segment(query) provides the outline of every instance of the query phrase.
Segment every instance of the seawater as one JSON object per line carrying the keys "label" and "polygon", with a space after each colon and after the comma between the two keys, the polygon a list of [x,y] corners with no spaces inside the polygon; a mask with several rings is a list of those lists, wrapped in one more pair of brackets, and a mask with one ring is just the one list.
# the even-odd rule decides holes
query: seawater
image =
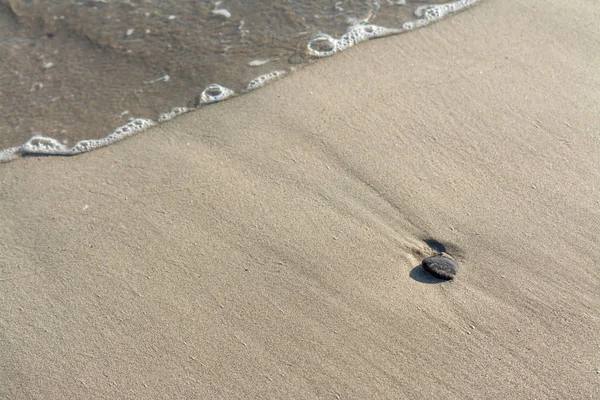
{"label": "seawater", "polygon": [[108,145],[187,112],[258,88],[301,66],[332,55],[365,40],[407,32],[436,22],[475,3],[480,0],[438,1],[382,0],[355,1],[293,0],[262,1],[254,0],[46,0],[0,0],[0,150],[0,162],[10,161],[25,154],[74,155]]}

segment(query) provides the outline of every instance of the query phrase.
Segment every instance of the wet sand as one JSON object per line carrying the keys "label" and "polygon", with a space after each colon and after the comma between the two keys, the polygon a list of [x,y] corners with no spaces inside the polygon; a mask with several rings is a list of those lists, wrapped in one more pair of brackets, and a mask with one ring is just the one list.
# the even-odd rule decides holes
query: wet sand
{"label": "wet sand", "polygon": [[[0,166],[0,292],[1,299],[0,398],[294,398],[298,399],[499,398],[576,399],[600,397],[598,347],[600,324],[598,114],[600,80],[596,72],[599,5],[586,1],[493,0],[422,31],[363,44],[258,91],[187,115],[112,146],[72,158],[29,157]],[[444,244],[461,266],[455,280],[441,283],[428,277],[418,264],[433,252],[425,242],[432,239]]]}

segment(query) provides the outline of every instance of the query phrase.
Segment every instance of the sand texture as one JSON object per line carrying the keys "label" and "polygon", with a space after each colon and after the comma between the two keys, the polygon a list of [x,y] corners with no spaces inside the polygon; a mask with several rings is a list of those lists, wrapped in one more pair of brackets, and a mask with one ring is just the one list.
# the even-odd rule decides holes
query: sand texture
{"label": "sand texture", "polygon": [[[0,166],[0,399],[585,399],[600,398],[599,141],[600,115],[600,4],[595,1],[492,0],[425,30],[362,44],[258,91],[187,115],[110,147],[72,158],[29,157]],[[431,254],[427,239],[443,242],[461,267],[454,281],[433,281],[418,265]]]}

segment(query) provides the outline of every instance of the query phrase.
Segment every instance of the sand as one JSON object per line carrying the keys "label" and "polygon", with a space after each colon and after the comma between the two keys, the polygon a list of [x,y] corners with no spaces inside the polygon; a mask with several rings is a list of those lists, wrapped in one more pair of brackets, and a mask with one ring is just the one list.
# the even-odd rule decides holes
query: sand
{"label": "sand", "polygon": [[[0,166],[0,338],[0,397],[10,399],[106,398],[287,399],[579,399],[600,397],[599,146],[600,54],[598,50],[600,5],[593,1],[492,0],[427,29],[366,43],[296,73],[261,90],[188,115],[110,147],[72,158],[29,157]],[[432,251],[424,241],[441,241],[462,267],[454,281],[433,281],[417,266]]]}

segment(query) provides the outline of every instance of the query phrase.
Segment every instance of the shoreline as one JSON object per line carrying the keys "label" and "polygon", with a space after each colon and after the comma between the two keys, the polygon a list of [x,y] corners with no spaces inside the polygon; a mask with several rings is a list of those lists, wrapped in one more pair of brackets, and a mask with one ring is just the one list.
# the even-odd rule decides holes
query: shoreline
{"label": "shoreline", "polygon": [[[146,117],[131,118],[129,122],[117,128],[105,137],[99,138],[90,138],[79,140],[73,144],[67,145],[55,137],[40,135],[35,135],[22,144],[0,150],[0,163],[5,163],[24,156],[40,155],[47,156],[74,156],[108,146],[129,137],[143,132],[156,125],[191,111],[197,111],[203,106],[224,101],[234,96],[238,96],[260,88],[269,83],[287,74],[289,70],[273,70],[267,73],[256,76],[248,82],[246,88],[239,93],[229,88],[216,83],[209,84],[198,96],[198,104],[194,107],[181,105],[159,115],[156,120]],[[365,41],[407,33],[437,23],[451,15],[475,6],[481,0],[457,0],[446,4],[436,5],[427,5],[419,7],[415,10],[414,20],[405,22],[400,28],[391,28],[365,23],[357,25],[338,38],[325,34],[320,34],[312,38],[307,44],[306,52],[316,60],[334,55]],[[325,41],[332,47],[328,50],[319,50],[315,43],[320,42],[322,46]],[[169,74],[159,79],[165,78],[169,81]],[[292,67],[289,72],[294,72],[296,68]]]}
{"label": "shoreline", "polygon": [[[314,64],[256,91],[175,119],[122,142],[75,157],[29,157],[0,166],[0,237],[0,291],[6,308],[0,325],[3,338],[0,398],[36,398],[400,398],[593,398],[598,395],[597,333],[600,329],[599,214],[598,80],[594,67],[600,63],[596,48],[598,5],[582,2],[506,0],[484,2],[441,23],[408,35],[370,41]],[[428,282],[418,271],[422,259],[433,253],[426,240],[441,242],[461,267],[453,282]],[[580,23],[577,29],[563,23],[566,10]]]}

